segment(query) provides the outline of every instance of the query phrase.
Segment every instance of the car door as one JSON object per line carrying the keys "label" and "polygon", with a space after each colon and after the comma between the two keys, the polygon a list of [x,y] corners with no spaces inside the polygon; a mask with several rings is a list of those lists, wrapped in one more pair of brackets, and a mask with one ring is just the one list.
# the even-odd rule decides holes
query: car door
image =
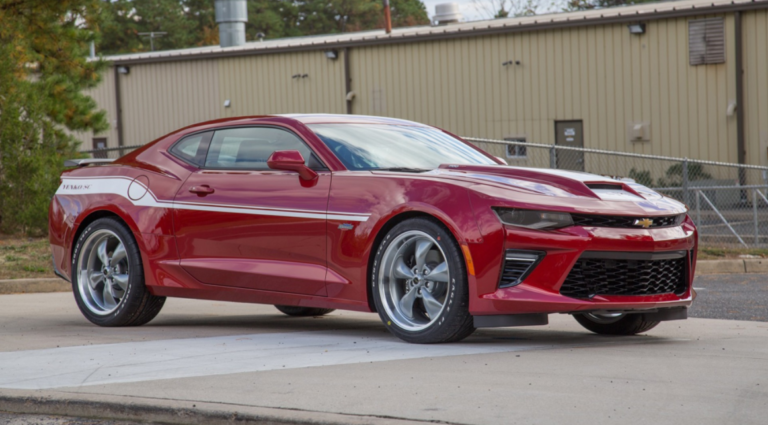
{"label": "car door", "polygon": [[[174,228],[182,267],[199,281],[208,284],[272,291],[325,296],[326,252],[326,215],[331,175],[301,138],[290,131],[274,127],[240,127],[214,131],[203,166],[191,174],[181,187],[174,200]],[[318,172],[318,178],[310,182],[301,180],[297,172],[272,170],[267,167],[267,158],[277,150],[298,150],[311,168]]]}

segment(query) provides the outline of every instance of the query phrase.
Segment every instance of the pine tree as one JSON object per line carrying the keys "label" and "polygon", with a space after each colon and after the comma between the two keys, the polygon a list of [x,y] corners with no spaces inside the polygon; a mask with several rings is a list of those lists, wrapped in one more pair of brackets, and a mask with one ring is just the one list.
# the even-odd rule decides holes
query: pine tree
{"label": "pine tree", "polygon": [[39,0],[5,0],[0,3],[0,117],[0,230],[7,232],[23,232],[40,234],[46,232],[48,202],[58,186],[64,159],[75,154],[76,144],[71,132],[82,131],[104,131],[107,126],[104,112],[97,110],[95,102],[82,91],[98,84],[103,63],[87,60],[88,44],[97,37],[100,1],[94,0],[61,0],[54,2]]}

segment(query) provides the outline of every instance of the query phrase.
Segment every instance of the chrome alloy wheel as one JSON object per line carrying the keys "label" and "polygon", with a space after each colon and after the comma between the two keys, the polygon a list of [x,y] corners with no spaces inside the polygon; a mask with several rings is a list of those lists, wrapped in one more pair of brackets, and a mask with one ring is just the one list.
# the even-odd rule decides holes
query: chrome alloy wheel
{"label": "chrome alloy wheel", "polygon": [[401,328],[408,331],[418,331],[427,328],[437,320],[445,307],[449,291],[450,274],[445,254],[435,239],[426,233],[418,230],[411,230],[398,235],[390,244],[382,257],[382,263],[378,277],[379,293],[388,317]]}
{"label": "chrome alloy wheel", "polygon": [[586,313],[585,316],[596,323],[603,324],[611,324],[616,322],[623,318],[626,315],[623,313],[617,312],[615,313],[604,313],[600,314],[594,313]]}
{"label": "chrome alloy wheel", "polygon": [[124,297],[128,287],[130,265],[124,244],[114,232],[106,229],[96,231],[88,237],[84,243],[77,262],[78,272],[78,288],[82,299],[88,309],[96,315],[108,315],[117,309]]}

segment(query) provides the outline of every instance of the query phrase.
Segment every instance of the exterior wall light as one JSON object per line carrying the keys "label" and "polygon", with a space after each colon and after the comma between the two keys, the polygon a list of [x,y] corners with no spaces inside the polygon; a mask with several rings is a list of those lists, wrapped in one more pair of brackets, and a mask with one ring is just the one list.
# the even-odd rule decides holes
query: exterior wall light
{"label": "exterior wall light", "polygon": [[334,49],[333,50],[329,50],[324,52],[326,57],[331,60],[335,60],[338,59],[338,51]]}
{"label": "exterior wall light", "polygon": [[122,74],[126,74],[126,75],[130,73],[130,68],[127,66],[119,66],[117,69],[118,73]]}
{"label": "exterior wall light", "polygon": [[644,34],[646,26],[645,23],[636,23],[634,24],[629,24],[628,27],[630,34],[635,34],[637,35]]}

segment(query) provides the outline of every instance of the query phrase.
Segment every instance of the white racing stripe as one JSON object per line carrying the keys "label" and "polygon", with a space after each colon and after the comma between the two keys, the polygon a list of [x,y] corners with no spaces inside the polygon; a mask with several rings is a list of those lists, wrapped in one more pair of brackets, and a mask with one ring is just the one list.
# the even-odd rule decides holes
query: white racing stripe
{"label": "white racing stripe", "polygon": [[[472,339],[456,344],[425,345],[405,343],[388,334],[373,334],[369,331],[311,331],[288,333],[256,334],[201,338],[135,342],[10,352],[0,352],[0,388],[19,389],[47,389],[146,381],[325,366],[398,360],[548,349],[627,344],[626,339],[553,341],[547,343],[500,339]],[[650,341],[633,341],[629,343],[644,343]]]}
{"label": "white racing stripe", "polygon": [[[344,212],[334,212],[294,209],[284,209],[269,207],[259,207],[247,205],[238,205],[185,202],[176,202],[158,199],[151,190],[139,182],[129,178],[120,176],[105,176],[96,178],[92,177],[70,177],[62,179],[62,183],[56,193],[58,195],[78,195],[111,194],[120,196],[139,206],[204,211],[257,215],[322,219],[365,222],[371,214],[364,214]],[[135,186],[131,188],[131,184],[140,186],[141,190],[137,191]],[[129,197],[129,191],[138,196]]]}

